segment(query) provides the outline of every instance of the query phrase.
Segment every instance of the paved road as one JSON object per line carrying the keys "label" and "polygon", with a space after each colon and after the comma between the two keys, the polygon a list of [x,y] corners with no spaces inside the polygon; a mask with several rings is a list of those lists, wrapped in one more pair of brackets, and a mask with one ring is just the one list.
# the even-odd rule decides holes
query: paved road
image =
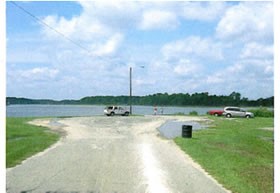
{"label": "paved road", "polygon": [[62,140],[51,148],[23,162],[23,164],[7,170],[7,192],[14,193],[32,192],[33,193],[97,193],[223,193],[227,191],[207,174],[175,145],[173,141],[161,138],[156,129],[166,121],[172,119],[181,119],[184,121],[191,119],[187,117],[162,117],[158,116],[138,117],[107,117],[97,116],[95,117],[79,117],[63,119],[35,120],[32,124],[50,126],[54,129],[59,129],[63,128],[67,134]]}

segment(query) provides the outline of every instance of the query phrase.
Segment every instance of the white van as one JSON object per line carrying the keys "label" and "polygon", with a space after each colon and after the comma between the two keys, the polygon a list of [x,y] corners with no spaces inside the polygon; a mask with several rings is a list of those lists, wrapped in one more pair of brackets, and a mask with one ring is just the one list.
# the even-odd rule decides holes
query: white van
{"label": "white van", "polygon": [[251,112],[248,112],[245,110],[241,108],[237,107],[225,107],[224,110],[223,115],[227,117],[227,118],[234,117],[238,117],[253,118],[254,116],[255,115]]}

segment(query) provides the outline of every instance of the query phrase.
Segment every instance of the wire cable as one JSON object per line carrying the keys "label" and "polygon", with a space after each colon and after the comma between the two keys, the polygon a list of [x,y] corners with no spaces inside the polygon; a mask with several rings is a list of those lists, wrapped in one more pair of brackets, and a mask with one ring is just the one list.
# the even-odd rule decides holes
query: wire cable
{"label": "wire cable", "polygon": [[18,8],[31,17],[36,21],[42,25],[46,26],[46,27],[55,32],[65,39],[72,43],[73,44],[86,51],[89,53],[91,53],[91,51],[87,49],[87,48],[76,42],[59,31],[53,27],[49,25],[45,22],[40,19],[25,9],[24,8],[13,1],[8,1]]}

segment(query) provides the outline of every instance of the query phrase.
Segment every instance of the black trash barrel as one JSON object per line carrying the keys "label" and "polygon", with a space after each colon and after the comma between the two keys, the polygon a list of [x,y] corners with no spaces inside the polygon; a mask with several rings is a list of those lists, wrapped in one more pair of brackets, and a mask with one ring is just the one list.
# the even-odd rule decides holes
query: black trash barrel
{"label": "black trash barrel", "polygon": [[182,125],[182,137],[185,138],[192,138],[192,125]]}

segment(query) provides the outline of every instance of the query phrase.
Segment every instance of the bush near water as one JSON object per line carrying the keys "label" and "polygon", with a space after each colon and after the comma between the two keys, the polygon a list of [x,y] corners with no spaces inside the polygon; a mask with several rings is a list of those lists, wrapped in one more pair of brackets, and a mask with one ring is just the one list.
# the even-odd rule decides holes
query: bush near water
{"label": "bush near water", "polygon": [[196,111],[193,111],[189,112],[189,115],[193,116],[197,116],[198,114],[198,112]]}
{"label": "bush near water", "polygon": [[256,117],[274,117],[274,110],[270,110],[266,108],[262,107],[263,108],[253,109],[247,110],[249,111],[255,114],[253,115]]}

